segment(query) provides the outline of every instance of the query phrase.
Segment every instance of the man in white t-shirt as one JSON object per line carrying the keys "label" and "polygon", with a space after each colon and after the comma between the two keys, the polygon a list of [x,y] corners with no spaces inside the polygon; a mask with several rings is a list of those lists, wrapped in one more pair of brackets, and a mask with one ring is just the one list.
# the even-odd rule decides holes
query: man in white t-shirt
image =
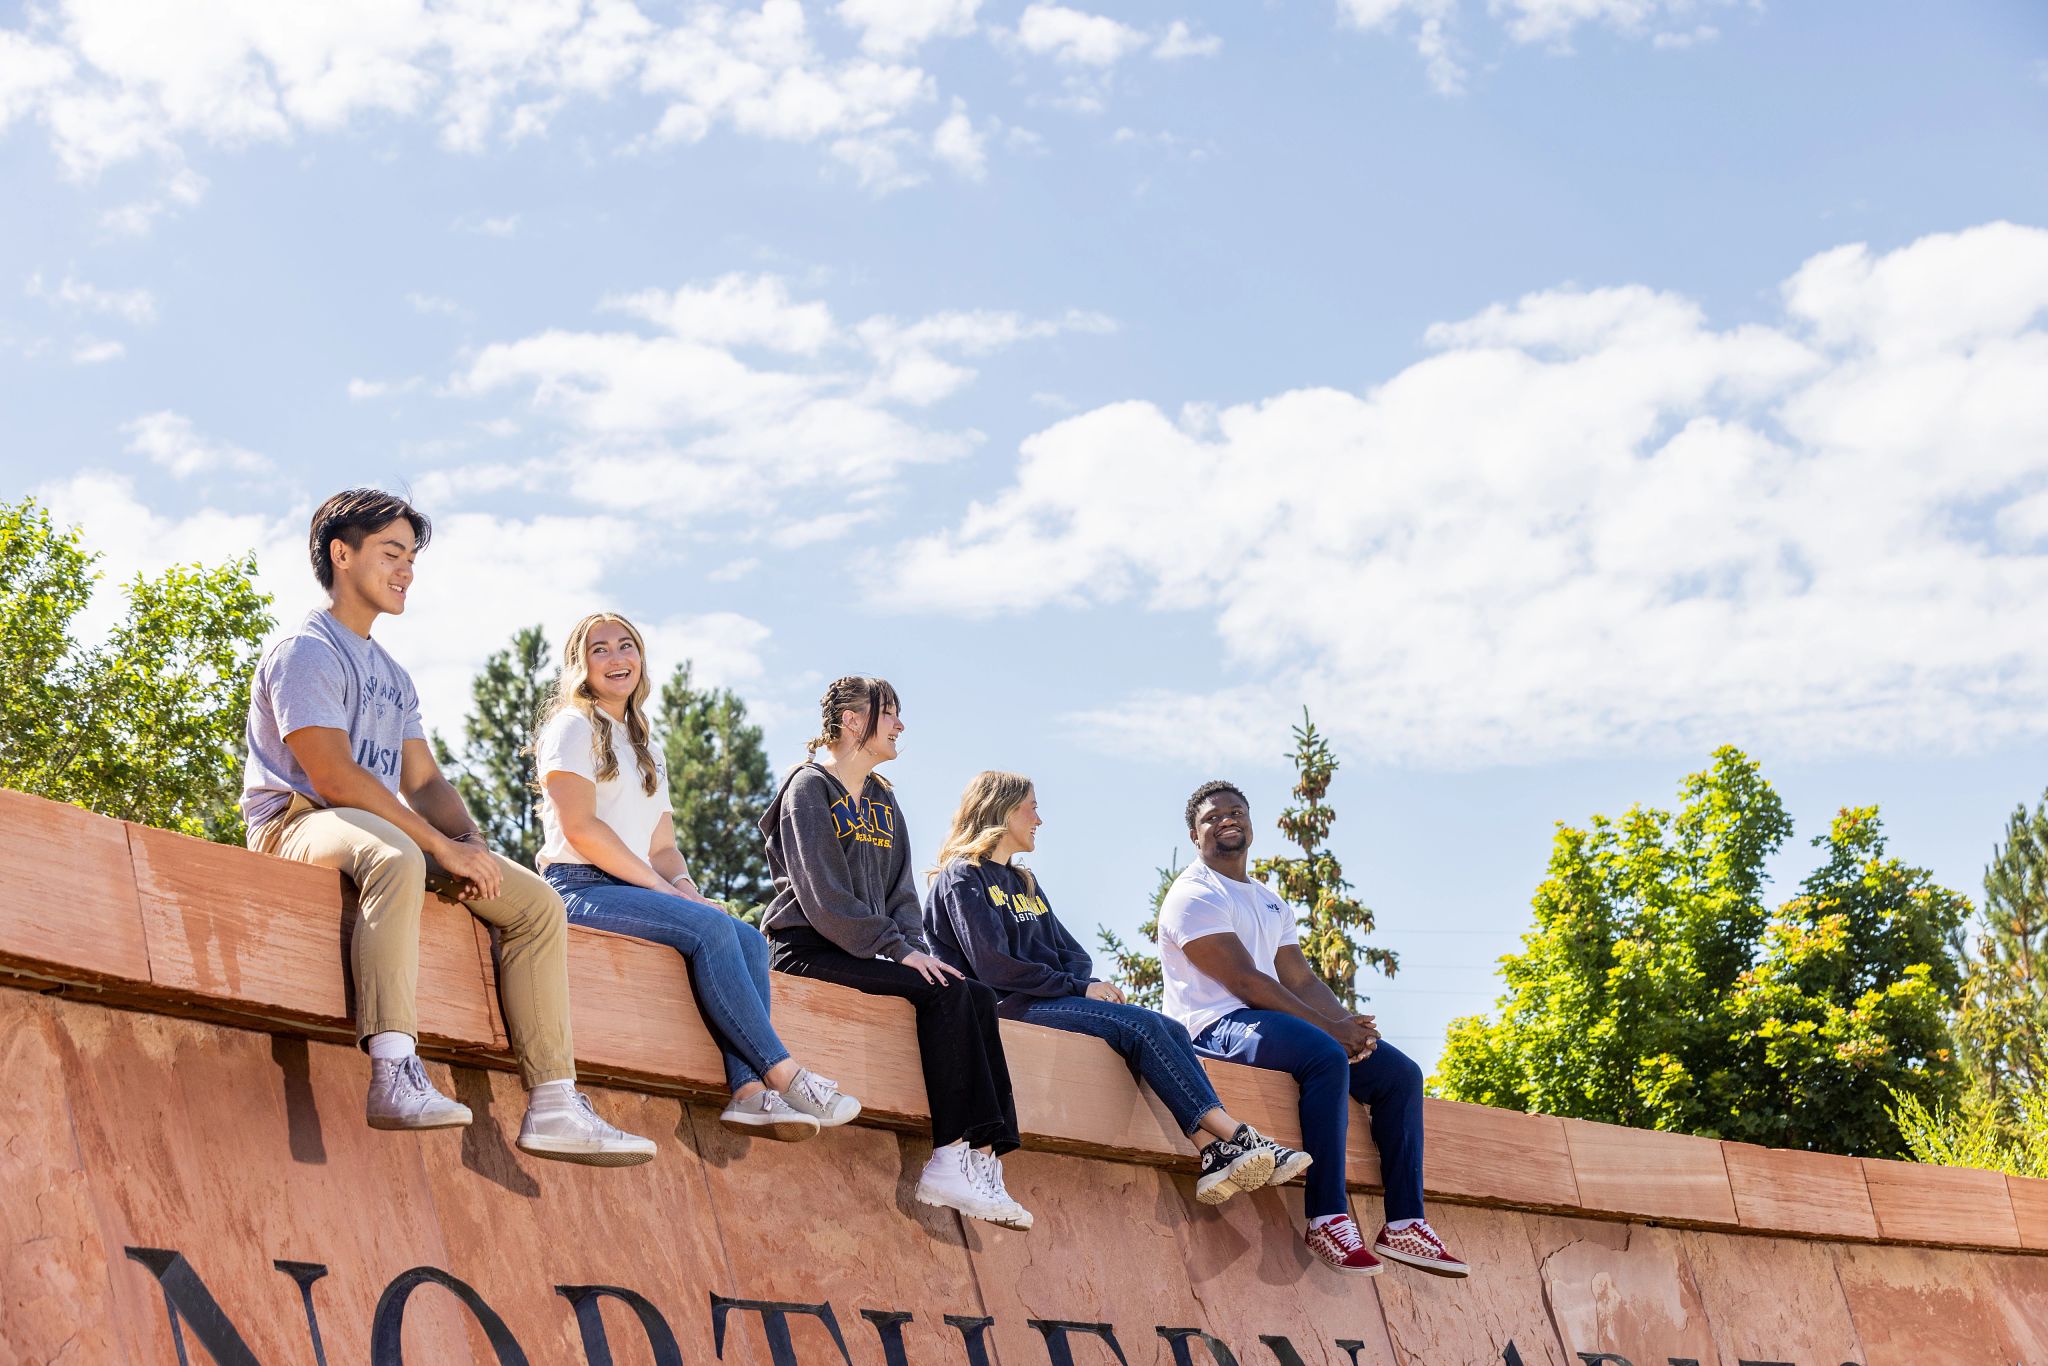
{"label": "man in white t-shirt", "polygon": [[[1199,787],[1186,803],[1186,821],[1199,858],[1179,875],[1162,902],[1158,923],[1166,1013],[1186,1026],[1198,1050],[1209,1056],[1290,1073],[1300,1086],[1300,1120],[1307,1157],[1275,1172],[1275,1182],[1306,1169],[1306,1245],[1323,1262],[1349,1274],[1377,1274],[1385,1258],[1448,1276],[1466,1276],[1469,1267],[1449,1252],[1423,1217],[1422,1073],[1417,1064],[1381,1040],[1372,1017],[1352,1014],[1316,974],[1300,949],[1293,910],[1263,883],[1251,880],[1247,866],[1252,834],[1247,800],[1234,785],[1216,780]],[[1368,1107],[1372,1136],[1380,1154],[1387,1222],[1368,1250],[1348,1210],[1345,1171],[1348,1095]]]}

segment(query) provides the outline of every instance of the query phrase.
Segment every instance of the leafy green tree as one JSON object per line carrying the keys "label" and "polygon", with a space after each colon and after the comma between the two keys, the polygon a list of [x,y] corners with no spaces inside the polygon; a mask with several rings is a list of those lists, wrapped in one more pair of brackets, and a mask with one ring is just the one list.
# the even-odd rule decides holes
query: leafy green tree
{"label": "leafy green tree", "polygon": [[[1131,1003],[1159,1010],[1163,1001],[1163,971],[1159,956],[1129,945],[1108,928],[1098,926],[1097,937],[1100,949],[1114,965],[1114,972],[1108,979],[1120,988]],[[1139,929],[1148,941],[1156,944],[1159,913],[1166,894],[1179,874],[1183,866],[1177,849],[1168,864],[1158,868],[1151,914]]]}
{"label": "leafy green tree", "polygon": [[541,799],[531,742],[542,710],[553,693],[558,672],[541,626],[517,630],[507,648],[490,655],[472,681],[472,709],[463,724],[463,748],[459,755],[437,734],[433,738],[434,751],[494,850],[530,868],[543,842]]}
{"label": "leafy green tree", "polygon": [[1277,822],[1280,830],[1301,852],[1300,856],[1275,856],[1256,860],[1250,869],[1255,876],[1272,880],[1283,898],[1298,909],[1300,947],[1309,964],[1349,1010],[1355,1011],[1359,1002],[1357,977],[1361,964],[1371,966],[1390,979],[1398,973],[1397,953],[1361,942],[1375,927],[1375,913],[1354,897],[1337,858],[1327,845],[1336,812],[1324,801],[1339,764],[1326,738],[1318,731],[1305,708],[1303,723],[1293,728],[1297,781],[1292,794],[1297,805],[1284,809]]}
{"label": "leafy green tree", "polygon": [[1898,1095],[1892,1113],[1913,1161],[1994,1170],[2025,1177],[2048,1178],[2048,1089],[2009,1090],[1997,1096],[1980,1080],[1973,1078],[1954,1107],[1928,1104],[1912,1094]]}
{"label": "leafy green tree", "polygon": [[748,722],[745,703],[729,689],[696,689],[691,664],[685,660],[662,688],[657,713],[669,773],[671,805],[678,841],[700,890],[753,922],[773,892],[758,824],[772,795],[771,773],[760,728]]}
{"label": "leafy green tree", "polygon": [[1709,770],[1687,778],[1676,813],[1636,807],[1617,822],[1596,816],[1585,831],[1560,825],[1523,952],[1504,959],[1499,1016],[1455,1020],[1434,1084],[1440,1094],[1481,1103],[1780,1146],[1882,1156],[1904,1152],[1884,1103],[1889,1088],[1939,1106],[1953,1099],[1958,1076],[1943,1008],[1959,979],[1944,942],[1967,912],[1967,900],[1887,854],[1875,808],[1844,809],[1817,843],[1826,857],[1795,897],[1773,914],[1764,901],[1765,863],[1791,833],[1791,821],[1757,765],[1734,747],[1723,747]]}
{"label": "leafy green tree", "polygon": [[106,642],[90,647],[73,638],[74,621],[91,601],[97,556],[84,550],[78,528],[56,528],[45,509],[31,499],[0,506],[0,735],[0,785],[87,807],[109,815],[225,842],[241,842],[243,831],[238,809],[249,686],[263,638],[274,624],[267,595],[256,589],[254,555],[245,554],[214,568],[177,566],[126,585],[127,611]]}
{"label": "leafy green tree", "polygon": [[1973,1082],[2010,1121],[2016,1119],[2015,1098],[2028,1092],[2048,1094],[2048,795],[2031,812],[2022,804],[2011,813],[2004,842],[1997,846],[1985,874],[1982,930],[1972,943],[1963,935],[1957,937],[1965,975],[1955,1027],[1962,1058]]}

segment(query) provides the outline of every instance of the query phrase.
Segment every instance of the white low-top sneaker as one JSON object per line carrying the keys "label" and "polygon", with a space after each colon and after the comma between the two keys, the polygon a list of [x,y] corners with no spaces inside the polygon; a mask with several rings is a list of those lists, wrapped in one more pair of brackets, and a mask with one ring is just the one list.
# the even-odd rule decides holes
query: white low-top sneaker
{"label": "white low-top sneaker", "polygon": [[371,1080],[366,1100],[366,1118],[370,1127],[381,1130],[427,1130],[467,1126],[473,1119],[470,1108],[441,1094],[431,1083],[418,1056],[394,1059],[373,1059]]}
{"label": "white low-top sneaker", "polygon": [[517,1147],[533,1156],[597,1166],[627,1166],[651,1161],[656,1151],[652,1140],[619,1130],[597,1115],[587,1094],[572,1090],[568,1101],[530,1101],[517,1140]]}
{"label": "white low-top sneaker", "polygon": [[980,1178],[977,1155],[962,1142],[934,1149],[921,1174],[913,1198],[924,1204],[953,1209],[968,1217],[993,1222],[1000,1222],[1011,1215],[1010,1202],[995,1195]]}
{"label": "white low-top sneaker", "polygon": [[1034,1216],[1006,1190],[1000,1159],[994,1154],[969,1150],[969,1161],[979,1168],[981,1182],[1001,1207],[1002,1213],[991,1218],[990,1222],[1021,1231],[1027,1231],[1033,1226]]}
{"label": "white low-top sneaker", "polygon": [[731,1128],[749,1135],[787,1142],[799,1141],[816,1135],[821,1127],[819,1119],[792,1107],[785,1095],[772,1089],[764,1089],[744,1099],[733,1099],[719,1116],[721,1122]]}
{"label": "white low-top sneaker", "polygon": [[823,1127],[836,1127],[850,1122],[861,1113],[859,1100],[838,1091],[836,1082],[803,1068],[782,1095],[789,1106],[813,1118]]}

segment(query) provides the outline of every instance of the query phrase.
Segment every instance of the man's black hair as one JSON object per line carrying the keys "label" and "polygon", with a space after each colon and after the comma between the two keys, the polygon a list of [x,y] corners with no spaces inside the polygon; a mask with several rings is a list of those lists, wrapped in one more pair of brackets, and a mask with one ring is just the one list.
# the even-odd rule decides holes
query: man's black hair
{"label": "man's black hair", "polygon": [[426,547],[432,533],[430,520],[402,497],[379,489],[357,488],[337,493],[325,501],[313,515],[309,536],[309,551],[314,572],[323,589],[333,589],[334,569],[330,553],[331,542],[338,538],[353,550],[360,548],[367,534],[403,517],[413,528],[415,552]]}
{"label": "man's black hair", "polygon": [[1227,792],[1237,796],[1249,809],[1249,800],[1236,784],[1223,780],[1212,780],[1199,786],[1189,798],[1186,805],[1185,814],[1188,830],[1192,833],[1195,829],[1198,810],[1205,801],[1218,793]]}

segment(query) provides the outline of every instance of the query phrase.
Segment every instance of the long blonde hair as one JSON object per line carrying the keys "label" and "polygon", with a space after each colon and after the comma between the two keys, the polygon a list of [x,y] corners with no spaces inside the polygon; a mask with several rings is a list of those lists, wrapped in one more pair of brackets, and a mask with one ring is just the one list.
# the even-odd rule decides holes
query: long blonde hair
{"label": "long blonde hair", "polygon": [[[1008,820],[1033,794],[1033,783],[1022,774],[1000,771],[983,771],[970,780],[962,795],[947,834],[927,875],[930,879],[957,857],[977,862],[992,855],[1006,833]],[[1013,860],[1011,866],[1021,873],[1035,893],[1035,879],[1029,869]]]}
{"label": "long blonde hair", "polygon": [[600,717],[600,708],[589,687],[586,653],[589,634],[600,624],[613,621],[625,629],[640,656],[641,676],[626,704],[625,723],[645,795],[655,795],[659,775],[651,749],[651,728],[645,713],[645,703],[651,691],[644,641],[638,629],[620,613],[606,611],[590,614],[576,623],[565,640],[562,666],[553,696],[543,710],[542,725],[564,710],[574,710],[591,723],[596,779],[600,784],[618,777],[620,767],[609,719]]}

